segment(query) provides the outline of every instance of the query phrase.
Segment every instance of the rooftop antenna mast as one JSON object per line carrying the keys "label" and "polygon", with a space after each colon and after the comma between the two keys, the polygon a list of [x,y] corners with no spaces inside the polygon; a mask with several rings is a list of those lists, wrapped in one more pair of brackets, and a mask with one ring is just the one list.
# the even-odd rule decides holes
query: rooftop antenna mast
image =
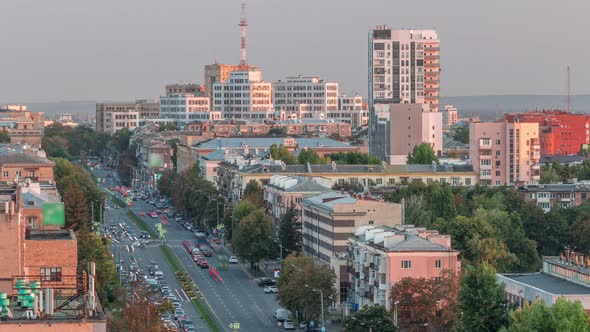
{"label": "rooftop antenna mast", "polygon": [[240,26],[241,30],[241,59],[240,66],[245,67],[243,68],[247,67],[246,46],[246,35],[247,35],[246,31],[248,24],[247,25],[246,15],[245,10],[246,12],[246,4],[242,2],[242,14],[239,26]]}
{"label": "rooftop antenna mast", "polygon": [[568,64],[567,69],[567,111],[570,112],[571,112],[571,82],[570,67]]}

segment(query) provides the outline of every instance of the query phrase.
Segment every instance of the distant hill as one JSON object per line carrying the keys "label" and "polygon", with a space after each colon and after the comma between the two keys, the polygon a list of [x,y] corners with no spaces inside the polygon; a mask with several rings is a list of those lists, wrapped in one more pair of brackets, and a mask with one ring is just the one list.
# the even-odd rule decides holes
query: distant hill
{"label": "distant hill", "polygon": [[[566,97],[562,95],[490,95],[488,96],[458,96],[441,98],[441,105],[450,104],[457,107],[461,116],[479,116],[484,120],[491,120],[504,113],[519,112],[523,112],[535,109],[565,109]],[[44,112],[50,115],[66,112],[75,113],[83,113],[94,114],[96,101],[68,101],[28,103],[29,110]],[[576,95],[572,97],[572,111],[582,113],[590,112],[590,95]]]}
{"label": "distant hill", "polygon": [[[566,109],[566,97],[562,95],[491,95],[489,96],[465,96],[447,97],[441,98],[441,104],[451,104],[458,108],[460,116],[479,116],[484,120],[491,120],[505,113],[520,112],[524,112],[536,109]],[[572,111],[580,113],[590,113],[590,95],[576,95],[571,97],[572,105]]]}

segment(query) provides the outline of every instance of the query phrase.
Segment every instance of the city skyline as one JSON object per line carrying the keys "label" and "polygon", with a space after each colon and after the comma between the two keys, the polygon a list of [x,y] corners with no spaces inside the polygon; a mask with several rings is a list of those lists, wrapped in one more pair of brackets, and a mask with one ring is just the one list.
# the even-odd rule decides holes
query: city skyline
{"label": "city skyline", "polygon": [[[368,3],[325,1],[318,3],[308,0],[290,3],[247,0],[248,34],[248,62],[261,67],[266,81],[278,81],[294,75],[317,76],[339,83],[343,93],[367,95],[367,35],[376,25],[386,24],[394,28],[436,29],[441,40],[441,96],[493,95],[498,94],[566,94],[566,65],[572,66],[572,94],[590,93],[586,87],[590,71],[583,63],[590,50],[579,42],[590,26],[581,16],[590,5],[582,1],[546,5],[526,0],[515,4],[503,1],[472,6],[472,2],[458,1],[452,4],[432,2],[418,4],[375,1]],[[0,28],[11,33],[3,36],[5,51],[0,62],[0,102],[33,102],[71,100],[128,100],[159,97],[165,85],[176,82],[202,83],[204,65],[215,62],[237,64],[240,60],[240,2],[200,3],[181,1],[170,3],[126,1],[124,5],[112,1],[84,4],[63,0],[49,4],[17,2],[0,4],[0,11],[6,14],[0,22]],[[535,16],[530,15],[533,4]]]}

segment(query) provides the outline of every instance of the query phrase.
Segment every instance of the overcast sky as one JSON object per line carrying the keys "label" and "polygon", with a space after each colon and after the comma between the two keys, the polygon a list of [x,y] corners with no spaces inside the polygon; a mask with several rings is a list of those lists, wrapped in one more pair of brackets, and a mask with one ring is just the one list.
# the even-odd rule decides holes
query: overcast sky
{"label": "overcast sky", "polygon": [[[367,33],[377,24],[389,24],[392,28],[437,29],[441,41],[441,96],[507,94],[564,94],[566,90],[566,64],[572,67],[572,93],[590,94],[590,39],[589,0],[497,0],[493,1],[449,0],[396,1],[388,0],[247,0],[248,34],[248,61],[262,68],[265,80],[274,81],[292,75],[312,75],[339,82],[341,92],[367,94]],[[73,0],[1,0],[0,5],[0,102],[26,102],[80,100],[127,100],[158,97],[168,82],[203,82],[203,66],[217,59],[222,63],[238,63],[240,55],[240,0],[104,0],[87,1]]]}

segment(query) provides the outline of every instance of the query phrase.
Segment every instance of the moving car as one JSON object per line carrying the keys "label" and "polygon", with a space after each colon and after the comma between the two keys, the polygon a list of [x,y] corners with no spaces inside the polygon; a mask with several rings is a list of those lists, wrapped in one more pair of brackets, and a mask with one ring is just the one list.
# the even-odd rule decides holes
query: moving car
{"label": "moving car", "polygon": [[282,322],[287,320],[289,316],[290,313],[289,310],[281,308],[279,308],[274,311],[273,316],[277,321]]}
{"label": "moving car", "polygon": [[295,330],[295,323],[294,325],[293,321],[287,319],[287,320],[284,321],[283,326],[285,330]]}
{"label": "moving car", "polygon": [[276,284],[275,280],[274,280],[270,278],[260,278],[256,280],[259,287],[271,286],[275,286]]}
{"label": "moving car", "polygon": [[264,292],[267,294],[273,294],[278,293],[278,287],[276,286],[267,286],[264,288]]}
{"label": "moving car", "polygon": [[238,258],[235,256],[230,256],[228,261],[230,262],[228,263],[234,264],[238,263]]}

